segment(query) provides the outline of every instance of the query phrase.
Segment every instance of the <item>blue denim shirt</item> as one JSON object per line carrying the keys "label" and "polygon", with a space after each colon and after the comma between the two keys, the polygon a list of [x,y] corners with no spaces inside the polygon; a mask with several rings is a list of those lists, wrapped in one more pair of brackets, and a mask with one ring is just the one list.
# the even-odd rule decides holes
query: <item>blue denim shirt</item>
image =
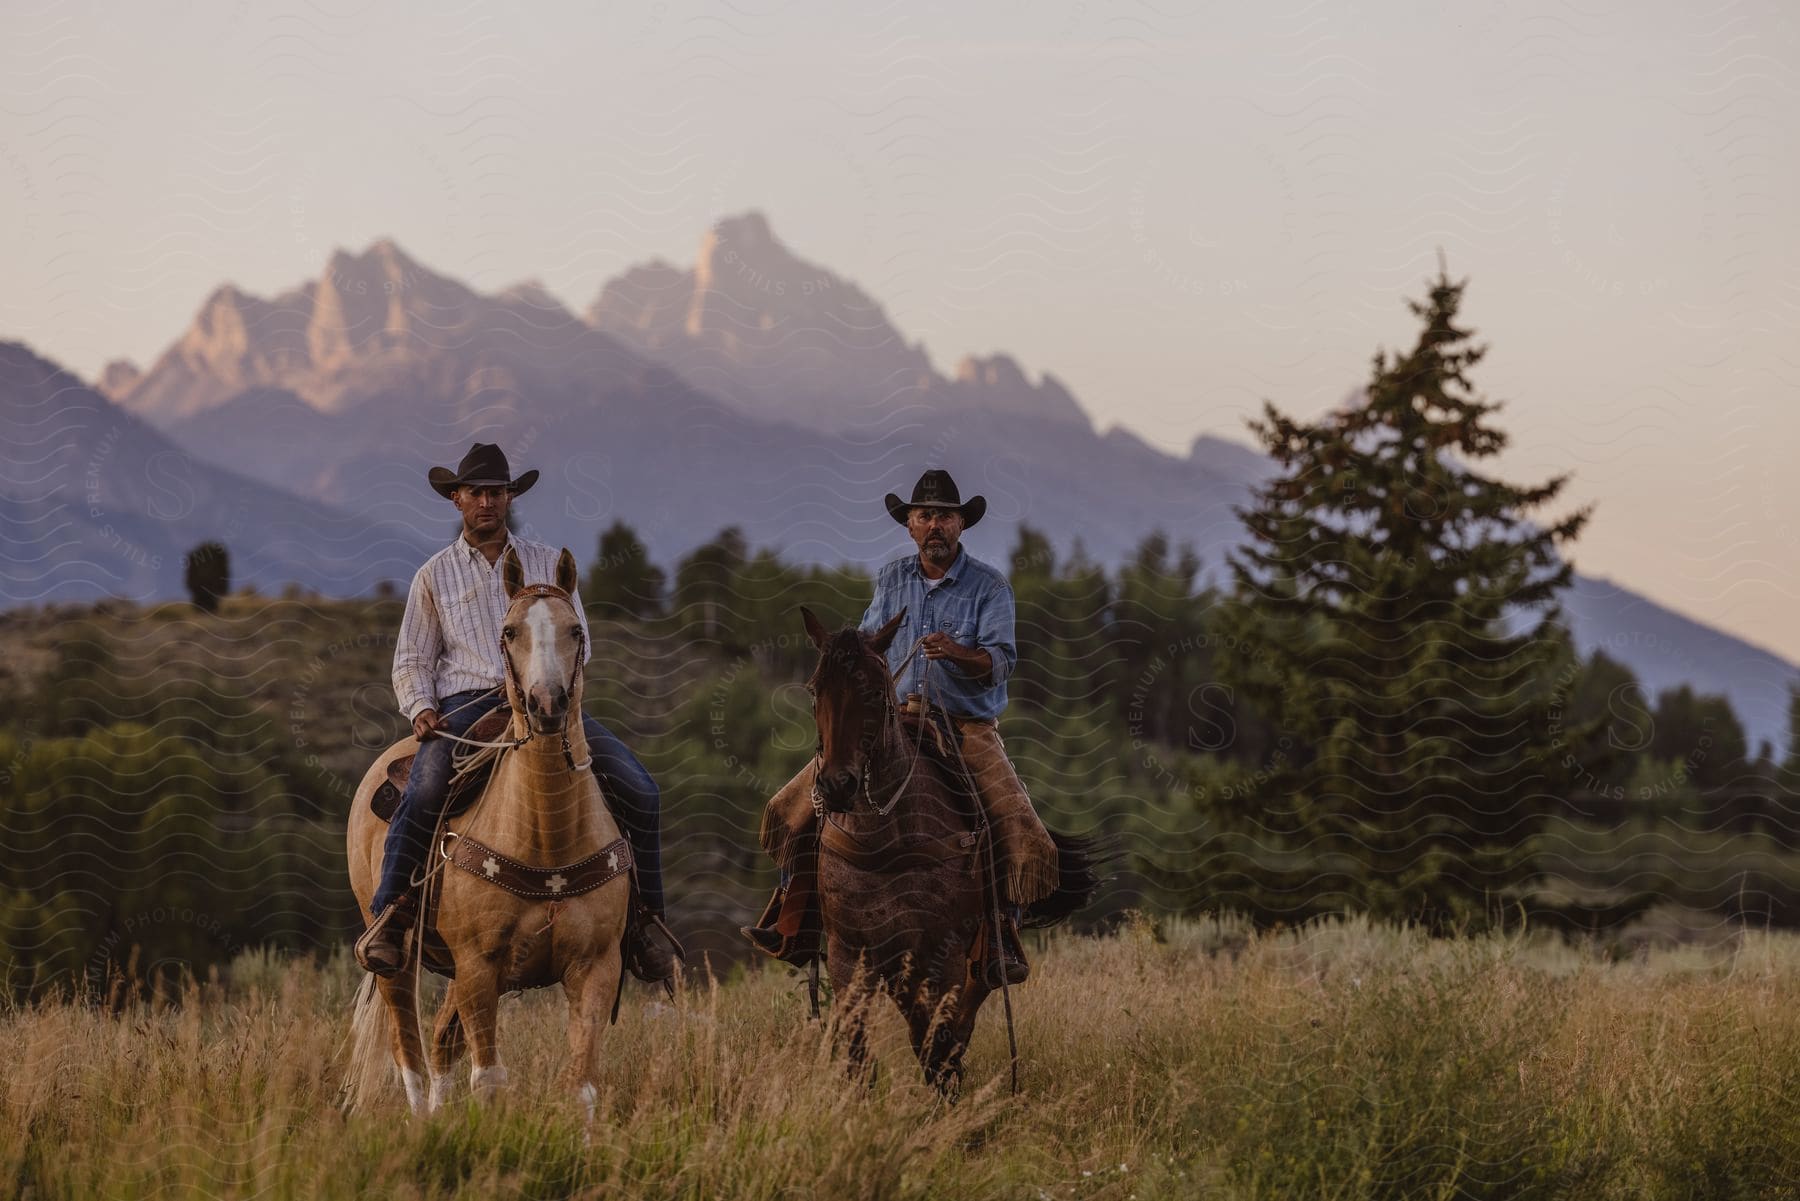
{"label": "blue denim shirt", "polygon": [[[957,556],[937,588],[928,590],[917,553],[884,564],[877,576],[873,598],[859,626],[870,634],[904,609],[907,615],[887,653],[900,699],[910,692],[925,692],[919,684],[929,671],[929,698],[952,715],[996,720],[1007,705],[1006,683],[1016,663],[1014,595],[1007,579],[997,568],[973,558],[961,547]],[[947,659],[928,660],[920,649],[907,654],[920,637],[935,630],[948,634],[953,642],[988,651],[993,661],[990,675],[977,678]]]}

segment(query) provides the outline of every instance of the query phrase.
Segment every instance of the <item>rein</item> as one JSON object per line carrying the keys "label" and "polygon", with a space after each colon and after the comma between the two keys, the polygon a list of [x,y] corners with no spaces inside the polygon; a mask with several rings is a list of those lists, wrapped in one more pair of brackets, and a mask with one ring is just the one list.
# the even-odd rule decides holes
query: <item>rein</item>
{"label": "rein", "polygon": [[[485,763],[530,743],[538,734],[527,721],[526,734],[521,738],[490,741],[472,739],[443,730],[431,731],[434,736],[477,749],[474,754],[456,756],[456,777],[460,778]],[[510,711],[518,715],[521,711],[514,698],[525,695],[518,679],[516,665],[509,653],[502,632],[499,649],[507,670],[507,700]],[[563,759],[573,774],[592,767],[592,752],[580,764],[574,761],[568,735],[569,721],[576,709],[572,707],[565,712],[560,734]],[[514,603],[521,597],[548,597],[573,602],[568,593],[552,584],[523,585],[512,597]],[[576,696],[576,685],[583,678],[586,640],[578,631],[575,665],[566,691],[570,697]],[[441,856],[427,867],[422,875],[408,880],[412,888],[421,889],[431,882],[449,860],[449,856]],[[433,834],[432,846],[439,846],[446,832],[447,813],[440,813]],[[474,805],[477,811],[487,795],[485,787]],[[421,893],[421,905],[430,899]],[[471,701],[452,713],[476,702]]]}
{"label": "rein", "polygon": [[[923,750],[924,726],[922,722],[907,775],[896,787],[884,806],[875,802],[869,782],[872,756],[865,756],[859,775],[859,782],[863,796],[876,816],[885,817],[890,814],[911,783]],[[824,796],[819,785],[819,768],[823,766],[823,747],[814,758],[815,771],[809,799],[817,818],[823,821],[826,815]],[[891,728],[899,723],[899,714],[893,695],[893,684],[891,674],[884,691],[883,724]],[[907,659],[917,650],[926,636],[922,634],[907,650]],[[928,672],[922,677],[921,688],[925,688],[924,679],[930,678]],[[922,691],[921,702],[926,699]]]}
{"label": "rein", "polygon": [[[435,910],[440,874],[457,858],[446,848],[451,839],[462,840],[446,827],[450,815],[441,810],[434,825],[431,845],[440,853],[427,855],[427,864],[422,875],[415,871],[409,879],[409,886],[418,892],[420,920]],[[434,736],[477,749],[473,754],[455,756],[456,775],[460,777],[490,759],[498,761],[508,752],[525,746],[537,735],[527,721],[526,733],[522,738],[491,741],[477,740],[439,730],[433,732]],[[508,707],[515,714],[522,712],[513,699],[524,695],[518,681],[516,666],[507,650],[503,632],[499,649],[507,669]],[[568,723],[574,711],[573,706],[565,713],[561,732],[563,758],[572,773],[587,770],[592,765],[592,753],[580,765],[574,762],[568,739]],[[513,602],[522,596],[559,598],[574,604],[568,593],[554,585],[535,584],[522,587],[513,597]],[[567,692],[573,698],[584,669],[586,640],[578,631],[576,661]],[[411,970],[416,976],[423,964],[425,938],[416,932],[411,939]],[[554,898],[549,901],[550,920],[553,924],[564,885],[553,885],[546,882]],[[491,777],[467,814],[471,820],[481,809],[488,797],[492,783]],[[422,1028],[425,1024],[421,1009],[422,993],[415,988],[412,999],[413,1018]],[[623,854],[627,872],[634,866],[628,841],[622,837],[614,844]],[[524,880],[529,881],[530,866],[519,864]],[[498,854],[484,847],[489,862],[497,862]],[[491,880],[500,870],[479,873]],[[458,712],[476,701],[471,701],[451,712]],[[601,880],[582,890],[587,891],[605,881]],[[458,863],[473,874],[476,869]],[[607,870],[616,874],[616,863]]]}
{"label": "rein", "polygon": [[[860,782],[864,797],[877,816],[886,817],[909,787],[922,757],[925,728],[932,710],[930,685],[932,661],[928,660],[921,674],[919,696],[921,711],[917,744],[906,776],[895,789],[885,806],[876,804],[869,785],[870,757],[865,755]],[[1004,955],[1004,937],[994,836],[982,838],[986,891],[988,895],[993,955]],[[1011,1093],[1015,1096],[1019,1093],[1019,1051],[1009,983],[1001,972],[1001,990],[1009,1047]],[[960,739],[953,736],[950,741],[955,753],[957,768],[970,792],[977,800],[981,829],[988,829],[985,814],[979,812],[979,789],[962,753]],[[810,801],[822,828],[828,818],[819,784],[819,769],[823,764],[823,747],[815,756],[815,769]],[[884,692],[884,721],[890,724],[899,722],[891,674]],[[924,639],[924,634],[908,648],[907,658],[917,651]],[[815,982],[813,988],[815,1016],[817,1008]],[[816,975],[817,960],[813,964]]]}
{"label": "rein", "polygon": [[[508,695],[509,706],[514,715],[522,712],[514,698],[525,696],[518,678],[516,665],[507,650],[503,630],[500,648],[510,684]],[[574,605],[568,592],[554,585],[538,583],[523,586],[511,597],[514,604],[522,597],[559,599]],[[560,732],[562,754],[572,773],[589,769],[592,765],[591,748],[588,758],[580,763],[574,761],[568,735],[568,725],[575,710],[566,708]],[[575,665],[565,692],[570,697],[577,695],[577,684],[583,677],[585,659],[586,639],[577,627]],[[521,746],[529,742],[535,734],[528,720],[526,736],[510,744],[503,743],[489,744],[473,743],[470,745]]]}

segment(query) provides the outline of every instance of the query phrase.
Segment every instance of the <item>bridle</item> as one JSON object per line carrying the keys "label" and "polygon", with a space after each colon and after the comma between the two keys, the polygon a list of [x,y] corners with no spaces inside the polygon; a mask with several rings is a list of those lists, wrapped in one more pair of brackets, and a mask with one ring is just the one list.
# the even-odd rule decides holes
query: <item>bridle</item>
{"label": "bridle", "polygon": [[[911,784],[919,762],[920,755],[916,752],[909,763],[907,775],[895,787],[885,804],[876,803],[870,783],[873,753],[864,755],[857,782],[862,795],[872,811],[879,817],[887,817]],[[880,659],[883,673],[881,728],[891,729],[899,724],[898,708],[894,696],[894,679],[884,656],[876,656]],[[813,778],[809,798],[816,817],[823,820],[827,811],[820,781],[824,764],[822,732],[816,743]],[[906,652],[909,659],[923,641],[922,635]],[[924,723],[921,723],[917,752],[923,749]]]}
{"label": "bridle", "polygon": [[[490,752],[504,753],[527,745],[538,735],[527,719],[525,736],[519,738],[491,741],[472,739],[443,730],[434,731],[432,736],[481,750],[466,757],[460,752],[455,758],[457,775],[473,770],[481,762],[495,758]],[[515,664],[508,650],[504,622],[498,639],[500,652],[506,667],[507,702],[512,714],[528,716],[513,699],[525,696],[519,681]],[[439,813],[432,843],[440,848],[440,858],[427,871],[423,878],[414,878],[409,882],[416,888],[426,885],[441,870],[450,857],[446,847],[449,839],[460,836],[443,830],[448,814]],[[509,598],[509,612],[521,597],[562,599],[573,607],[574,600],[567,591],[550,584],[524,585]],[[592,754],[579,764],[574,761],[568,737],[569,720],[578,707],[571,704],[565,711],[560,733],[562,755],[572,774],[592,767]],[[576,633],[576,663],[567,687],[567,695],[572,699],[584,668],[586,640],[578,625]],[[484,788],[478,806],[487,794]]]}
{"label": "bridle", "polygon": [[[884,806],[875,803],[870,789],[869,778],[872,755],[865,755],[859,780],[861,791],[876,815],[886,818],[909,788],[923,754],[925,727],[931,720],[930,662],[920,676],[921,716],[918,741],[906,778],[900,782]],[[998,942],[1003,936],[995,840],[992,836],[980,839],[984,857],[985,893],[992,938]],[[1000,989],[1006,1018],[1013,1095],[1018,1095],[1019,1052],[1009,985],[1003,975]],[[879,655],[884,676],[882,724],[889,727],[900,721],[894,693],[894,680],[885,655]],[[828,818],[819,781],[823,764],[823,738],[821,733],[816,753],[810,801],[822,829]],[[952,746],[956,747],[956,765],[971,793],[979,796],[979,789],[958,744],[952,738]],[[816,1015],[818,958],[812,960],[814,1009]],[[907,659],[916,652],[925,639],[923,635],[908,648]],[[978,818],[978,832],[989,829],[985,815]]]}
{"label": "bridle", "polygon": [[[525,693],[518,676],[516,664],[508,651],[504,625],[500,637],[500,649],[507,673],[509,707],[514,714],[527,717],[525,737],[496,745],[519,747],[529,743],[536,735],[527,711],[521,708]],[[510,599],[510,605],[516,606],[521,599],[545,598],[562,600],[573,608],[574,600],[568,592],[552,584],[539,583],[522,586]],[[563,757],[572,772],[589,769],[592,764],[591,750],[588,758],[579,764],[574,761],[568,735],[569,723],[577,708],[573,703],[566,707],[559,733]],[[575,665],[565,689],[565,695],[572,700],[577,694],[577,686],[582,677],[586,654],[586,639],[578,624],[575,634],[576,644]]]}

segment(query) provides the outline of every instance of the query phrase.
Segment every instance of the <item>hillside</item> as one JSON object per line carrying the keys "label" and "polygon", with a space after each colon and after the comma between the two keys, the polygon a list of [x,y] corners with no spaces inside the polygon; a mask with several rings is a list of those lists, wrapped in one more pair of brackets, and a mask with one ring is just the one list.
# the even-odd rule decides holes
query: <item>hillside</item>
{"label": "hillside", "polygon": [[[402,602],[267,598],[240,594],[228,598],[217,616],[199,615],[185,602],[143,607],[120,602],[17,609],[0,613],[0,683],[22,696],[38,695],[44,679],[71,661],[103,654],[109,661],[104,694],[93,702],[98,714],[147,712],[150,753],[178,759],[203,752],[185,731],[194,720],[245,712],[258,720],[229,727],[233,759],[276,766],[280,782],[265,812],[317,815],[319,843],[287,886],[292,909],[318,905],[344,934],[354,929],[343,872],[341,823],[368,762],[407,729],[393,706],[390,673]],[[754,789],[692,750],[695,717],[713,703],[711,684],[730,667],[724,658],[673,632],[654,634],[614,622],[594,621],[586,703],[646,761],[665,791],[664,837],[677,925],[696,949],[734,957],[744,950],[734,930],[751,916],[764,870],[755,839]],[[0,803],[0,824],[14,840],[25,837],[19,814]],[[190,804],[208,793],[197,782],[176,783],[175,795]],[[121,854],[134,842],[128,831],[116,828],[108,839]],[[94,900],[96,929],[108,923],[112,903]],[[205,836],[191,847],[203,859],[218,853]],[[44,739],[27,737],[20,754],[44,750]],[[96,782],[104,778],[96,762],[80,769]],[[172,688],[172,703],[157,706],[155,698]]]}
{"label": "hillside", "polygon": [[[22,608],[0,614],[0,683],[23,702],[0,728],[0,758],[11,786],[0,820],[21,860],[0,869],[23,906],[0,951],[48,972],[96,962],[125,947],[126,921],[173,890],[191,905],[223,906],[232,919],[209,933],[137,924],[130,934],[178,962],[207,964],[245,944],[272,940],[289,947],[346,938],[357,928],[344,883],[342,831],[346,808],[370,759],[404,731],[388,682],[401,602],[238,596],[207,617],[183,603]],[[1036,652],[1020,664],[1003,728],[1008,747],[1047,822],[1062,831],[1115,837],[1124,857],[1085,925],[1110,921],[1126,906],[1173,912],[1237,910],[1277,923],[1304,911],[1308,896],[1270,894],[1264,873],[1295,870],[1290,856],[1264,848],[1243,805],[1278,734],[1248,711],[1225,715],[1237,738],[1214,753],[1195,753],[1192,696],[1211,690],[1216,670],[1203,655],[1162,659],[1165,645],[1206,645],[1208,625],[1167,625],[1147,611],[1109,630],[1059,634],[1060,594],[1021,585],[1021,626]],[[723,605],[703,600],[648,621],[593,614],[586,706],[630,745],[660,782],[673,921],[690,947],[724,962],[747,954],[735,928],[754,917],[773,876],[755,840],[762,804],[809,756],[815,738],[801,681],[813,662],[791,607],[803,601],[836,625],[861,613],[868,581],[855,575],[781,577],[770,559],[749,560]],[[1571,809],[1548,828],[1541,849],[1549,899],[1605,906],[1645,894],[1662,902],[1632,926],[1597,921],[1606,942],[1626,950],[1669,937],[1715,939],[1741,922],[1800,923],[1800,827],[1793,798],[1735,766],[1717,765],[1727,789],[1764,796],[1714,813],[1708,793],[1668,786],[1668,765],[1646,758],[1610,768],[1633,785],[1605,810]],[[204,894],[166,866],[167,854],[203,873]]]}
{"label": "hillside", "polygon": [[269,591],[291,584],[339,595],[372,591],[380,581],[408,578],[427,545],[403,527],[386,525],[337,506],[338,497],[302,499],[269,486],[268,476],[245,457],[217,463],[125,411],[98,391],[17,343],[0,343],[0,604],[119,596],[147,601],[182,591],[183,556],[204,540],[223,540],[231,551],[233,579]]}

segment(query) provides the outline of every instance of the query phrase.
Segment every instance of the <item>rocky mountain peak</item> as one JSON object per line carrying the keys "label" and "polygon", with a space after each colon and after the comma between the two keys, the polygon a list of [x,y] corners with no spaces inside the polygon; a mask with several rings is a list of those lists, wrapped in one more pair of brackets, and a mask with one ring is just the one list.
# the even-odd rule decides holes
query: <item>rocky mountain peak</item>
{"label": "rocky mountain peak", "polygon": [[790,257],[791,253],[776,238],[766,217],[758,211],[752,210],[739,215],[718,219],[703,238],[700,251],[700,259],[703,263],[710,259],[717,248],[734,247],[744,254],[759,254],[774,252]]}
{"label": "rocky mountain peak", "polygon": [[608,282],[587,313],[589,324],[652,354],[683,339],[687,316],[695,291],[695,272],[676,268],[660,259],[633,267],[624,274]]}
{"label": "rocky mountain peak", "polygon": [[307,357],[305,330],[312,306],[311,286],[267,301],[247,294],[232,284],[224,284],[209,295],[187,331],[124,397],[130,408],[147,415],[182,415],[207,408],[253,380],[288,369]]}
{"label": "rocky mountain peak", "polygon": [[1060,382],[1046,375],[1034,385],[1014,358],[1004,354],[965,357],[949,379],[937,373],[922,345],[907,342],[877,302],[856,284],[797,255],[780,240],[763,213],[751,211],[720,219],[704,235],[691,272],[656,260],[634,268],[608,283],[587,314],[590,323],[751,413],[826,429],[881,427],[913,403],[945,404],[992,413],[1068,422],[1091,428],[1080,406]]}
{"label": "rocky mountain peak", "polygon": [[941,382],[922,347],[908,344],[875,301],[855,284],[796,254],[782,243],[763,214],[753,211],[719,219],[703,237],[691,272],[658,261],[636,267],[609,283],[589,311],[589,322],[751,414],[830,429],[878,424],[906,402]]}
{"label": "rocky mountain peak", "polygon": [[372,242],[361,253],[353,253],[342,248],[335,249],[325,271],[327,277],[343,272],[350,276],[363,277],[373,276],[387,279],[400,280],[419,274],[429,274],[392,239],[383,237]]}
{"label": "rocky mountain peak", "polygon": [[499,300],[531,309],[565,311],[560,301],[551,293],[543,282],[535,277],[510,286],[496,295]]}
{"label": "rocky mountain peak", "polygon": [[954,377],[959,383],[976,384],[986,388],[999,388],[1020,389],[1031,387],[1015,360],[1003,353],[986,358],[970,355],[966,356],[958,363]]}
{"label": "rocky mountain peak", "polygon": [[109,399],[116,402],[129,393],[142,377],[142,370],[129,359],[115,359],[105,365],[98,383],[98,390]]}
{"label": "rocky mountain peak", "polygon": [[777,337],[790,338],[795,332],[810,336],[818,328],[840,325],[839,336],[850,336],[859,346],[903,344],[875,302],[850,283],[797,256],[777,239],[762,214],[752,212],[719,220],[702,239],[693,275],[692,294],[683,324],[688,335],[699,340],[713,336],[730,345],[754,342],[748,330],[781,331]]}
{"label": "rocky mountain peak", "polygon": [[189,332],[190,338],[196,335],[207,341],[236,343],[240,344],[247,336],[246,308],[252,299],[228,282],[216,288],[203,303]]}
{"label": "rocky mountain peak", "polygon": [[327,370],[365,353],[404,345],[413,333],[454,325],[475,296],[466,287],[423,269],[388,238],[374,242],[360,254],[336,250],[316,286],[308,336],[309,351],[314,365]]}
{"label": "rocky mountain peak", "polygon": [[958,363],[954,377],[955,387],[965,403],[996,412],[1090,426],[1089,418],[1065,387],[1051,375],[1045,373],[1038,384],[1033,385],[1015,360],[1007,354],[996,354],[988,357],[966,356]]}

